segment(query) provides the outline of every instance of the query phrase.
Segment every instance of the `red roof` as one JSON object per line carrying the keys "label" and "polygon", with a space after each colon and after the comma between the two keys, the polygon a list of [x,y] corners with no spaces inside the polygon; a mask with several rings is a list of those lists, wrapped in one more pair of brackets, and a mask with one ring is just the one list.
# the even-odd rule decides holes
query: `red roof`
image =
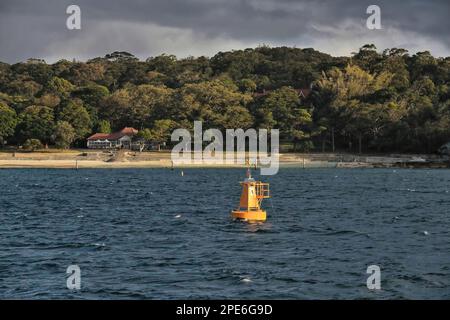
{"label": "red roof", "polygon": [[93,135],[87,138],[87,140],[117,140],[121,138],[126,135],[128,136],[132,136],[138,133],[138,130],[135,129],[130,127],[125,127],[119,132],[112,133],[110,134],[100,133],[96,133]]}
{"label": "red roof", "polygon": [[108,139],[110,135],[110,134],[99,133],[95,133],[95,134],[87,138],[87,140],[99,140]]}
{"label": "red roof", "polygon": [[135,129],[131,127],[126,127],[124,128],[123,128],[120,132],[127,135],[134,135],[138,133],[138,130]]}

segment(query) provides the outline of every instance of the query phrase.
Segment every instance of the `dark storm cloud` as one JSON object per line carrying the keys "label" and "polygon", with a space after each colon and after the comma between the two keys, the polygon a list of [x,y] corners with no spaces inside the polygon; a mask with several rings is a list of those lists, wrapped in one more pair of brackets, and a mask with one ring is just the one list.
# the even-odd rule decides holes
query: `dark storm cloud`
{"label": "dark storm cloud", "polygon": [[[220,50],[238,49],[263,44],[313,47],[336,55],[349,53],[365,43],[376,43],[380,49],[387,47],[405,47],[411,51],[428,50],[437,55],[449,55],[450,49],[450,21],[447,17],[450,7],[449,0],[428,1],[424,0],[398,1],[333,0],[280,0],[125,0],[94,1],[90,0],[0,0],[0,60],[10,62],[20,61],[30,57],[42,57],[52,61],[62,58],[88,59],[115,50],[128,50],[143,58],[165,52],[181,56],[194,55],[211,55]],[[82,12],[82,31],[68,31],[65,26],[66,15],[65,10],[70,3],[80,5]],[[369,30],[365,27],[366,9],[371,4],[378,4],[381,8],[383,30]]]}

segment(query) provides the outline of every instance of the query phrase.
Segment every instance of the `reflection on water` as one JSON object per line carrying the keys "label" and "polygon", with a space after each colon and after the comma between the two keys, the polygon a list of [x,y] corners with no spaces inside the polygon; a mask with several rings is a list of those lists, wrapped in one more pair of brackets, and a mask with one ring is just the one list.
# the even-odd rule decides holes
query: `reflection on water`
{"label": "reflection on water", "polygon": [[243,227],[245,231],[250,233],[263,232],[270,232],[272,228],[272,224],[269,222],[252,222],[250,223],[242,221],[235,221],[235,223],[239,223],[243,224]]}

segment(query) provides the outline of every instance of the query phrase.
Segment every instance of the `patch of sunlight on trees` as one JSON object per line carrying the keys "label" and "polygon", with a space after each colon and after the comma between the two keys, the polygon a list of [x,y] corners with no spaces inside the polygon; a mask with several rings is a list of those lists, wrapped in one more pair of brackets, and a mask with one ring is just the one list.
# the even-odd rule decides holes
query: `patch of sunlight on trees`
{"label": "patch of sunlight on trees", "polygon": [[[66,148],[83,148],[89,135],[95,132],[109,133],[125,127],[134,127],[141,131],[140,137],[159,144],[166,142],[170,148],[170,134],[174,128],[192,129],[194,119],[203,121],[203,129],[216,128],[223,130],[227,128],[280,128],[282,146],[292,151],[415,152],[434,152],[443,144],[450,141],[450,58],[436,58],[426,51],[410,55],[405,49],[393,48],[379,52],[374,45],[365,45],[351,57],[334,57],[314,50],[283,47],[271,48],[266,46],[250,49],[221,52],[210,58],[203,57],[179,59],[171,55],[162,55],[141,61],[128,52],[116,52],[84,62],[61,60],[51,65],[44,62],[8,64],[0,62],[0,145],[19,146],[32,139],[67,152]],[[306,89],[309,94],[305,97],[299,97],[298,89]]]}

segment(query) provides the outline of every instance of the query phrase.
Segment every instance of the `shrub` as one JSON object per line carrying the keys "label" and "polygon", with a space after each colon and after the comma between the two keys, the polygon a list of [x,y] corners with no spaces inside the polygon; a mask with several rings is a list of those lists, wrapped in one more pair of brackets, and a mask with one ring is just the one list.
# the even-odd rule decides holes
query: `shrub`
{"label": "shrub", "polygon": [[23,148],[30,151],[34,151],[40,149],[44,148],[43,147],[42,143],[37,139],[27,139],[23,145]]}

